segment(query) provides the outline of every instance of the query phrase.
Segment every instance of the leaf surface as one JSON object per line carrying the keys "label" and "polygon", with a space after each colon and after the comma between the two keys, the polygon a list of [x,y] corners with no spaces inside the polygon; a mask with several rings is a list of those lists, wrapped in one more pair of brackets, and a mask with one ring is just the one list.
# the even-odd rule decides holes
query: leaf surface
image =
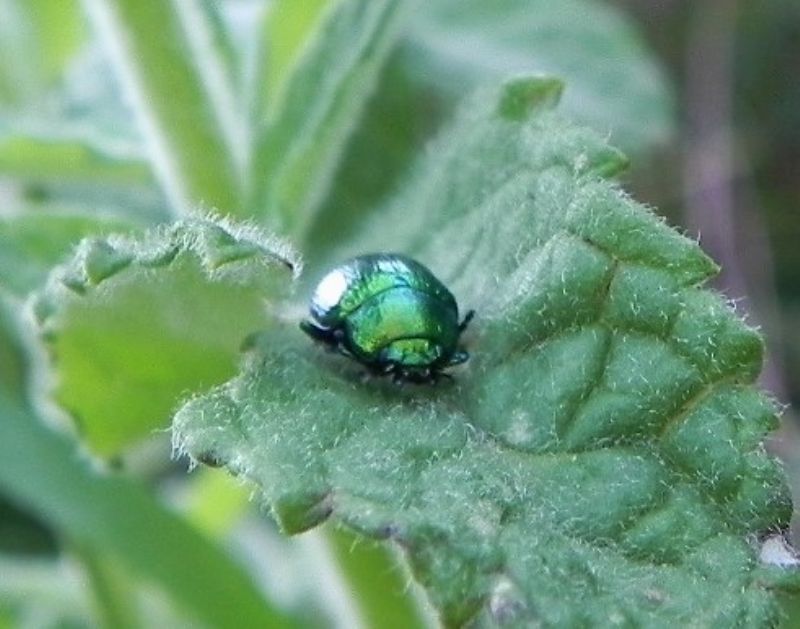
{"label": "leaf surface", "polygon": [[63,211],[41,211],[21,214],[0,219],[0,286],[19,297],[43,285],[52,267],[68,255],[73,247],[85,237],[91,235],[100,236],[114,232],[131,231],[134,226],[121,220],[102,216]]}
{"label": "leaf surface", "polygon": [[290,284],[293,271],[300,263],[286,246],[253,228],[210,218],[187,220],[131,238],[118,236],[86,238],[69,261],[52,271],[45,287],[36,297],[32,306],[49,346],[56,377],[55,398],[73,414],[88,444],[100,454],[111,455],[133,442],[167,426],[171,411],[182,397],[227,379],[234,373],[240,345],[247,335],[267,324],[265,297],[278,294]]}
{"label": "leaf surface", "polygon": [[27,362],[19,337],[19,323],[16,306],[8,297],[0,293],[0,392],[5,398],[19,402],[25,399],[25,382]]}
{"label": "leaf surface", "polygon": [[347,588],[353,595],[353,600],[366,627],[379,627],[387,629],[425,629],[430,626],[429,619],[422,614],[421,601],[416,600],[415,593],[409,586],[407,569],[402,565],[396,552],[374,542],[361,539],[350,531],[329,527],[326,532],[328,541],[336,559],[336,564]]}
{"label": "leaf surface", "polygon": [[551,110],[561,90],[557,80],[520,78],[479,94],[422,160],[404,195],[364,227],[351,250],[403,250],[422,260],[453,289],[463,309],[476,308],[477,317],[463,339],[472,356],[450,386],[399,388],[385,381],[362,381],[359,365],[315,348],[296,328],[269,330],[256,339],[240,376],[185,405],[174,419],[175,442],[194,458],[222,465],[257,482],[280,525],[292,534],[331,518],[370,537],[392,539],[405,550],[413,571],[448,626],[460,626],[477,617],[490,624],[518,626],[669,626],[771,626],[779,615],[774,586],[797,579],[797,570],[759,564],[759,537],[787,527],[792,507],[782,468],[762,447],[764,435],[778,424],[773,403],[752,385],[761,368],[763,342],[718,295],[700,286],[717,268],[698,247],[627,196],[608,178],[627,162],[592,131],[569,124]]}

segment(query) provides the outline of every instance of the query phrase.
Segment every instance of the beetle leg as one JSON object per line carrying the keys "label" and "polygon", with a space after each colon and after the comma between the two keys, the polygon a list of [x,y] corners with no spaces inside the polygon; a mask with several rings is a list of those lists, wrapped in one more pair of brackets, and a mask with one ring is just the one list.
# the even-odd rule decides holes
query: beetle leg
{"label": "beetle leg", "polygon": [[465,315],[462,321],[459,326],[459,332],[463,332],[467,327],[475,315],[475,309],[470,309]]}
{"label": "beetle leg", "polygon": [[[389,368],[386,372],[387,374],[391,373],[393,383],[398,386],[402,386],[407,379],[401,370],[396,368]],[[395,365],[390,366],[395,367]]]}
{"label": "beetle leg", "polygon": [[343,329],[338,329],[333,330],[331,336],[332,341],[331,348],[334,351],[344,356],[352,358],[354,357],[351,351],[346,347],[345,340],[345,335]]}
{"label": "beetle leg", "polygon": [[336,344],[334,335],[332,334],[331,330],[319,327],[309,320],[302,320],[299,324],[300,329],[314,340],[330,346]]}
{"label": "beetle leg", "polygon": [[452,384],[455,381],[453,376],[451,374],[444,372],[433,372],[431,375],[431,382],[436,385],[441,380],[445,380]]}

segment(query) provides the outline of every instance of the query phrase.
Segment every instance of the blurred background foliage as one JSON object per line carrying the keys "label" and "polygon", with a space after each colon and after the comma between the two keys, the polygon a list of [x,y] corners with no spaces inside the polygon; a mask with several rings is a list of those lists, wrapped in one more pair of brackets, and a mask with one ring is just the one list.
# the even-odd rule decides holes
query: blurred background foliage
{"label": "blurred background foliage", "polygon": [[[46,394],[51,369],[40,341],[29,332],[27,298],[83,236],[136,230],[175,218],[176,195],[152,161],[147,138],[118,82],[119,71],[98,39],[96,15],[106,0],[0,0],[0,627],[184,626],[201,620],[210,626],[412,627],[430,625],[431,613],[401,564],[388,551],[333,529],[286,540],[240,484],[209,468],[186,477],[184,463],[170,460],[168,437],[150,429],[98,459]],[[331,133],[302,128],[327,153],[308,157],[322,164],[317,186],[295,185],[263,191],[276,213],[231,196],[223,159],[179,124],[173,129],[188,166],[200,172],[204,188],[190,192],[218,209],[253,217],[296,238],[312,269],[323,262],[357,220],[387,202],[411,166],[463,97],[486,80],[532,69],[565,79],[564,107],[572,116],[606,133],[632,157],[624,185],[695,237],[724,268],[718,284],[766,333],[770,352],[762,383],[784,404],[800,404],[800,214],[800,6],[795,1],[579,0],[436,0],[413,11],[394,46],[369,54],[351,72],[358,97],[318,114]],[[214,58],[233,69],[233,91],[245,105],[232,112],[235,136],[258,111],[279,131],[297,125],[295,104],[316,105],[319,68],[309,63],[305,85],[292,83],[293,59],[306,53],[331,2],[192,1],[210,16]],[[795,488],[800,487],[800,441],[796,415],[787,408],[785,426],[771,444],[787,463]],[[193,87],[173,66],[152,81],[175,82],[175,94],[162,91],[164,106],[179,118]],[[267,151],[263,171],[297,168],[298,177],[309,162],[276,165]],[[308,219],[274,219],[286,205],[302,208]],[[156,55],[170,46],[154,35]],[[239,137],[245,147],[259,138]],[[339,45],[351,46],[345,30]]]}

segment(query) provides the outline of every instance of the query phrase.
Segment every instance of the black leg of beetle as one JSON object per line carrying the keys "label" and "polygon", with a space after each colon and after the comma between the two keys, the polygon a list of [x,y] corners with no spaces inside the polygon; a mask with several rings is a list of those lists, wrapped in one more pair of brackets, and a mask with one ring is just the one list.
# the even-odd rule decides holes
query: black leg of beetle
{"label": "black leg of beetle", "polygon": [[383,376],[392,376],[392,382],[398,386],[402,386],[403,382],[403,373],[394,362],[383,366]]}
{"label": "black leg of beetle", "polygon": [[301,330],[314,340],[330,346],[335,346],[337,342],[331,331],[317,326],[311,322],[306,320],[300,322],[299,326]]}
{"label": "black leg of beetle", "polygon": [[405,384],[408,380],[407,374],[396,364],[392,364],[389,369],[387,369],[386,373],[391,375],[392,381],[396,386],[401,387]]}
{"label": "black leg of beetle", "polygon": [[459,326],[459,332],[463,332],[467,327],[475,315],[475,311],[471,309],[465,315],[462,321]]}
{"label": "black leg of beetle", "polygon": [[436,385],[442,380],[446,381],[450,383],[456,382],[454,378],[451,374],[444,372],[432,372],[430,376],[430,382],[435,385]]}
{"label": "black leg of beetle", "polygon": [[353,357],[352,352],[346,347],[345,340],[345,334],[343,330],[339,329],[334,329],[331,334],[332,343],[331,348],[334,351],[344,356]]}

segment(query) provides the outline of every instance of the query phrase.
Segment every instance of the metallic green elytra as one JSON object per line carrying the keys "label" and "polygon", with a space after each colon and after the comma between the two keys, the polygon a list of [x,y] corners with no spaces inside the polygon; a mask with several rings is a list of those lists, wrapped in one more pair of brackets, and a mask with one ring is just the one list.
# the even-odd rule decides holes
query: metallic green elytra
{"label": "metallic green elytra", "polygon": [[364,255],[348,260],[328,273],[317,286],[310,304],[310,318],[301,322],[300,328],[312,338],[366,366],[373,373],[391,375],[396,379],[417,382],[432,382],[442,376],[445,368],[465,362],[470,355],[458,346],[459,338],[474,314],[471,310],[460,322],[456,300],[447,288],[422,264],[404,255],[380,253]]}

